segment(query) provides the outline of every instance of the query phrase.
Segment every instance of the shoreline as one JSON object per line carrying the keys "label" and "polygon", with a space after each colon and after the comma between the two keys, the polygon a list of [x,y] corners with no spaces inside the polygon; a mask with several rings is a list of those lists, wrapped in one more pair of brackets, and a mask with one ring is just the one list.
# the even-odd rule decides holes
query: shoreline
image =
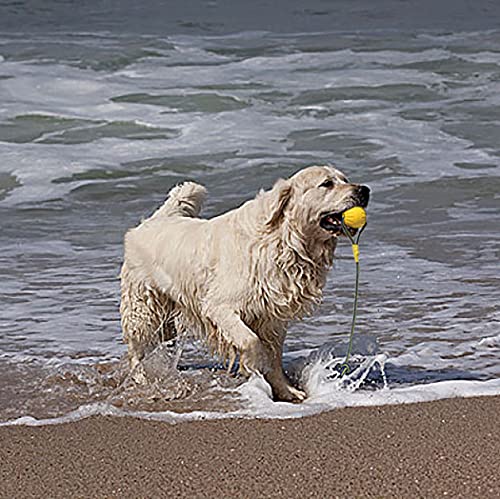
{"label": "shoreline", "polygon": [[457,398],[403,405],[347,408],[298,419],[273,420],[259,419],[232,419],[186,422],[174,424],[123,417],[95,416],[75,422],[44,426],[0,426],[0,497],[243,497],[469,497],[495,498],[500,496],[500,395],[474,398]]}

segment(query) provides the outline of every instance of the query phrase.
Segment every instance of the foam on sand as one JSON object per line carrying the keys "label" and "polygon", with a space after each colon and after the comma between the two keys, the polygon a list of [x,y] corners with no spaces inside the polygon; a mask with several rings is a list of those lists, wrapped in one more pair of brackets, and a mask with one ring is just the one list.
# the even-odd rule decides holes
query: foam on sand
{"label": "foam on sand", "polygon": [[308,394],[308,398],[302,403],[274,402],[271,397],[271,388],[260,375],[254,375],[238,389],[242,402],[242,409],[227,411],[195,410],[181,413],[169,410],[156,412],[124,409],[107,402],[101,402],[84,405],[73,411],[58,417],[39,419],[29,416],[25,416],[1,423],[0,426],[11,425],[37,426],[73,422],[93,416],[133,417],[150,420],[178,423],[187,421],[235,418],[250,418],[283,419],[305,417],[344,407],[378,406],[424,402],[448,398],[486,396],[500,395],[500,379],[493,379],[485,381],[467,380],[449,380],[430,383],[401,386],[390,386],[387,381],[385,370],[387,359],[386,355],[380,354],[366,358],[354,357],[354,361],[357,365],[345,377],[340,377],[334,366],[343,359],[318,360],[306,366],[302,372],[302,382]]}

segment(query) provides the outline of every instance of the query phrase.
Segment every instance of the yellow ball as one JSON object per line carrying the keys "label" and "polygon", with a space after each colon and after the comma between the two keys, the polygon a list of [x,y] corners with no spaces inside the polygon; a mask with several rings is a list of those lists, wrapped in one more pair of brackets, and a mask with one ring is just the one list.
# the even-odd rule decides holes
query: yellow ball
{"label": "yellow ball", "polygon": [[345,211],[342,215],[344,223],[351,228],[358,229],[362,227],[366,224],[366,213],[364,209],[358,206],[357,206]]}

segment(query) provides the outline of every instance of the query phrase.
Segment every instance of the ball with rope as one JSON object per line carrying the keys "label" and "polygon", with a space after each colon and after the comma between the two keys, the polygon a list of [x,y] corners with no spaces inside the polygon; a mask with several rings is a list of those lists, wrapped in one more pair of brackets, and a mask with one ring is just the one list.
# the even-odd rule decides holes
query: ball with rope
{"label": "ball with rope", "polygon": [[365,225],[367,219],[365,210],[362,207],[356,206],[352,208],[345,211],[342,215],[344,223],[349,227],[356,229],[359,229]]}

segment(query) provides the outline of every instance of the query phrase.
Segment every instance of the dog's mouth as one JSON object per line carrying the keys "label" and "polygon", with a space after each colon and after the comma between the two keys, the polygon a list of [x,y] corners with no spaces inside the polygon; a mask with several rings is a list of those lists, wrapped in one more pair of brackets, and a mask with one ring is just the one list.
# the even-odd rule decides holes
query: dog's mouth
{"label": "dog's mouth", "polygon": [[[331,234],[336,236],[343,235],[342,222],[342,218],[343,212],[330,212],[321,216],[320,221],[320,226]],[[349,232],[353,236],[357,233],[357,229],[346,227]]]}

